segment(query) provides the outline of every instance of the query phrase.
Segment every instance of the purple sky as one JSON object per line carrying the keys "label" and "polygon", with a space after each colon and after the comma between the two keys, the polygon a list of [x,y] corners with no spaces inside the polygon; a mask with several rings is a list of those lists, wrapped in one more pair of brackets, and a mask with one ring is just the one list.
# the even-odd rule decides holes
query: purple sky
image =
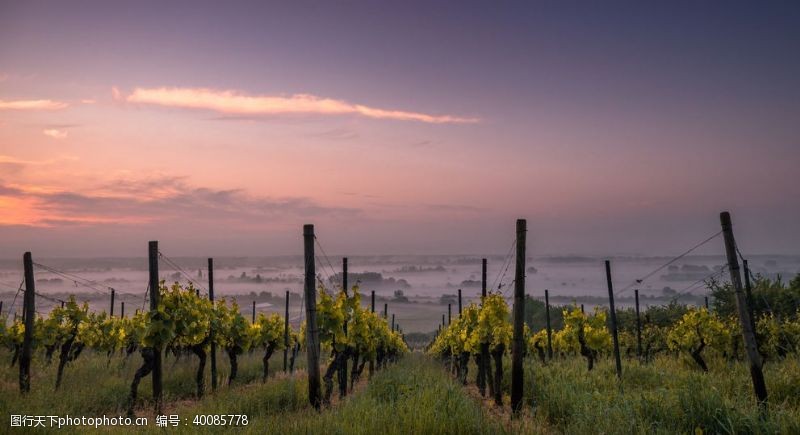
{"label": "purple sky", "polygon": [[[29,2],[0,2],[0,257],[16,257],[28,249],[40,256],[144,255],[147,240],[156,239],[173,255],[269,255],[301,252],[301,224],[315,223],[327,249],[337,254],[388,253],[504,253],[513,235],[515,218],[528,218],[531,254],[675,254],[719,230],[718,211],[730,209],[741,247],[752,253],[800,253],[800,185],[797,170],[800,159],[800,5],[796,2],[609,2],[367,2],[287,2],[283,4],[216,2],[133,2],[126,6],[104,2]],[[707,253],[723,252],[715,244]]]}

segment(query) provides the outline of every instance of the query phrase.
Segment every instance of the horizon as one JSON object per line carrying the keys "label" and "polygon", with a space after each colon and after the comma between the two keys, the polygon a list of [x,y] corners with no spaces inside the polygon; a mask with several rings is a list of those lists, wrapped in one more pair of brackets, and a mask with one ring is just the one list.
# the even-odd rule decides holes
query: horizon
{"label": "horizon", "polygon": [[[800,116],[800,4],[695,3],[594,5],[510,3],[488,7],[483,2],[378,4],[365,2],[338,4],[239,2],[236,7],[208,2],[112,5],[93,0],[76,4],[2,3],[0,12],[0,258],[12,259],[28,250],[40,257],[135,257],[145,252],[146,241],[157,239],[172,255],[223,254],[227,256],[290,255],[301,252],[301,223],[313,222],[325,249],[369,255],[472,255],[476,252],[505,252],[514,235],[514,219],[527,218],[531,255],[646,255],[679,253],[719,230],[719,211],[730,210],[742,252],[800,255],[800,183],[794,182],[800,157],[796,121]],[[706,252],[724,252],[714,241]]]}

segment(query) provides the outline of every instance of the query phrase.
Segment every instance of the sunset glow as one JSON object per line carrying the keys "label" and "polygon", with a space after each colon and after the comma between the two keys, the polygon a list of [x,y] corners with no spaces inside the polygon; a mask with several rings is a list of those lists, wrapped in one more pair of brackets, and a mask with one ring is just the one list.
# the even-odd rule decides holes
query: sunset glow
{"label": "sunset glow", "polygon": [[[504,251],[515,218],[527,217],[534,254],[671,254],[716,230],[719,210],[730,209],[755,252],[794,253],[800,241],[800,183],[795,182],[800,156],[796,128],[800,106],[797,7],[787,5],[768,8],[698,6],[697,16],[665,3],[656,9],[635,3],[613,12],[598,4],[577,10],[553,5],[519,3],[488,6],[470,2],[449,5],[324,3],[314,8],[292,5],[198,3],[193,6],[139,2],[120,8],[92,0],[82,5],[21,3],[0,5],[0,219],[1,255],[14,258],[28,249],[47,255],[140,255],[144,241],[158,238],[184,254],[273,255],[298,252],[301,225],[314,222],[336,251],[359,253],[467,253]],[[714,21],[698,18],[713,13]]]}

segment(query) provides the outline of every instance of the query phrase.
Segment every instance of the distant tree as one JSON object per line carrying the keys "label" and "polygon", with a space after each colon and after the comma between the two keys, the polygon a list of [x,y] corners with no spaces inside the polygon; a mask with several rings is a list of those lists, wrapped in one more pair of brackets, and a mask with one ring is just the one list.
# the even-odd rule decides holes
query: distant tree
{"label": "distant tree", "polygon": [[394,290],[394,296],[393,301],[396,302],[401,302],[408,303],[409,301],[408,297],[405,296],[403,290]]}
{"label": "distant tree", "polygon": [[440,304],[444,305],[451,304],[456,304],[457,302],[457,296],[454,294],[443,294],[440,298]]}
{"label": "distant tree", "polygon": [[[758,275],[753,278],[751,291],[754,300],[750,301],[752,310],[756,319],[769,313],[782,318],[793,318],[800,309],[800,273],[787,283],[784,283],[780,275],[774,280]],[[735,296],[735,292],[730,282],[721,282],[717,280],[711,280],[706,285],[711,291],[713,310],[722,317],[736,315],[737,311]]]}
{"label": "distant tree", "polygon": [[[527,294],[525,297],[525,322],[531,330],[535,332],[546,328],[546,307],[544,301],[533,298]],[[560,306],[551,305],[550,309],[551,327],[554,331],[563,328],[564,323],[562,314],[564,307]]]}

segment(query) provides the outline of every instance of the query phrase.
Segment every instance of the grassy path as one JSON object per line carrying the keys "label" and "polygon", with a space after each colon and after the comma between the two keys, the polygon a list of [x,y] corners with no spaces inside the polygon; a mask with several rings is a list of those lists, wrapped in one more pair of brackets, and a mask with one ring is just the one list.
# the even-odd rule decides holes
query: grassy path
{"label": "grassy path", "polygon": [[441,365],[424,355],[412,354],[378,374],[346,400],[330,409],[317,412],[307,406],[305,378],[277,379],[266,388],[252,387],[229,397],[223,395],[184,407],[179,407],[174,411],[182,416],[219,413],[246,413],[251,417],[245,433],[320,434],[441,434],[445,433],[472,434],[494,434],[504,432],[503,428],[474,400],[468,396],[464,389],[443,373]]}
{"label": "grassy path", "polygon": [[[165,413],[179,415],[182,424],[176,428],[156,428],[150,405],[146,403],[150,388],[150,378],[145,378],[140,389],[145,402],[136,414],[149,417],[149,427],[136,429],[115,427],[95,429],[77,427],[61,428],[58,433],[84,433],[88,430],[99,433],[203,433],[360,434],[493,434],[506,432],[501,421],[442,370],[442,365],[426,355],[413,353],[374,375],[368,383],[365,378],[346,399],[318,412],[309,406],[307,396],[307,383],[304,371],[298,371],[292,376],[277,372],[265,385],[255,380],[247,384],[238,383],[232,388],[224,387],[200,400],[193,399],[195,361],[189,360],[170,367]],[[20,396],[16,388],[16,368],[0,367],[0,409],[6,421],[0,423],[0,427],[9,427],[11,414],[101,417],[124,414],[125,398],[136,359],[121,367],[117,359],[107,369],[105,357],[90,354],[69,368],[62,391],[53,392],[51,385],[53,366],[36,366],[34,388],[30,395]],[[204,427],[191,425],[195,415],[243,414],[248,416],[249,424],[245,427]],[[250,381],[259,368],[257,356],[243,358],[244,379]],[[53,433],[55,429],[9,428],[12,433]]]}

